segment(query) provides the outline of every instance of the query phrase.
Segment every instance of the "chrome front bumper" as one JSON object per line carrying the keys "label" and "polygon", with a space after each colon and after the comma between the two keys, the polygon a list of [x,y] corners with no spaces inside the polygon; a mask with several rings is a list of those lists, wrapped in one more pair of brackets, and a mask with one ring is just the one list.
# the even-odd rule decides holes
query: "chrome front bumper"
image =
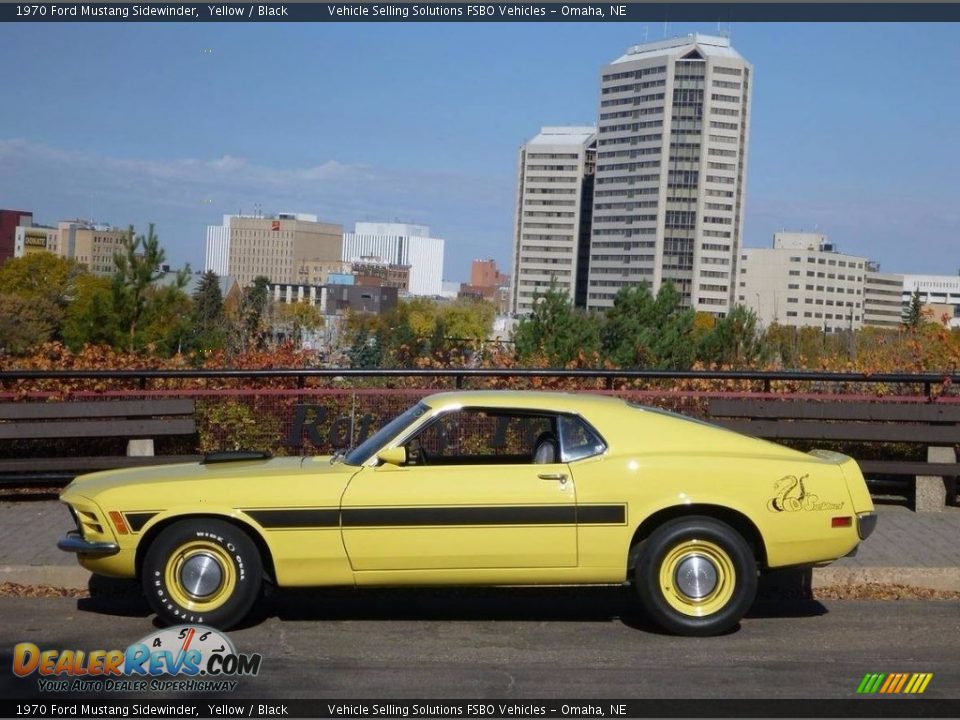
{"label": "chrome front bumper", "polygon": [[119,552],[119,548],[117,544],[104,542],[93,542],[84,540],[78,531],[70,531],[56,543],[58,548],[66,552],[71,552],[79,554],[101,556],[108,556],[113,555]]}

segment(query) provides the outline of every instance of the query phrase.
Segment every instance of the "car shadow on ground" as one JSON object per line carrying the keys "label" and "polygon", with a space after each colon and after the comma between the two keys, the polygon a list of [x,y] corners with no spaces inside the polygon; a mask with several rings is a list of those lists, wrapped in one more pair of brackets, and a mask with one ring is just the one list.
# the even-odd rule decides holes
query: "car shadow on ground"
{"label": "car shadow on ground", "polygon": [[[256,606],[239,627],[255,626],[274,616],[284,622],[311,621],[436,621],[440,620],[483,621],[618,622],[635,629],[655,633],[661,632],[644,614],[633,588],[626,586],[600,586],[596,587],[533,587],[355,588],[272,589]],[[813,617],[825,614],[828,609],[812,598],[808,571],[782,571],[761,577],[756,601],[748,613],[748,618]],[[149,617],[151,611],[136,582],[93,576],[89,585],[90,597],[77,600],[78,611],[129,617]]]}

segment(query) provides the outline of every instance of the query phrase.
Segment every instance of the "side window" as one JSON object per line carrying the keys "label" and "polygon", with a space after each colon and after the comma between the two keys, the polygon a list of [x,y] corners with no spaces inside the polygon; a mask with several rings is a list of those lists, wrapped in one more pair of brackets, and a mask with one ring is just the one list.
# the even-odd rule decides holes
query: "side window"
{"label": "side window", "polygon": [[556,417],[545,415],[523,414],[495,409],[466,409],[443,414],[407,442],[408,465],[525,464],[532,463],[536,440],[546,433],[556,434]]}
{"label": "side window", "polygon": [[562,451],[562,458],[565,463],[601,454],[607,449],[603,440],[581,418],[574,416],[560,416],[559,421],[560,439]]}

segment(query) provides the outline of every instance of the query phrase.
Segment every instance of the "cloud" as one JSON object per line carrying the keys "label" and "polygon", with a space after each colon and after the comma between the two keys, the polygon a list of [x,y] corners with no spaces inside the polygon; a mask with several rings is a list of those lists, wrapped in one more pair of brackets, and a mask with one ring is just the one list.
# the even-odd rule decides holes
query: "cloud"
{"label": "cloud", "polygon": [[[356,220],[402,220],[430,225],[435,234],[448,239],[447,258],[456,257],[457,247],[470,256],[479,252],[507,259],[510,249],[514,179],[509,175],[490,177],[450,172],[429,172],[414,168],[389,168],[345,163],[332,159],[319,164],[300,167],[277,167],[254,162],[245,157],[229,154],[212,158],[160,158],[117,157],[60,148],[18,139],[0,140],[0,196],[34,211],[38,222],[53,222],[71,216],[85,216],[119,225],[157,223],[163,237],[171,238],[167,255],[173,259],[183,256],[195,266],[201,264],[205,225],[218,223],[221,215],[259,207],[265,212],[287,211],[312,212],[329,221],[340,222],[348,231]],[[462,268],[454,265],[457,275],[463,276]]]}

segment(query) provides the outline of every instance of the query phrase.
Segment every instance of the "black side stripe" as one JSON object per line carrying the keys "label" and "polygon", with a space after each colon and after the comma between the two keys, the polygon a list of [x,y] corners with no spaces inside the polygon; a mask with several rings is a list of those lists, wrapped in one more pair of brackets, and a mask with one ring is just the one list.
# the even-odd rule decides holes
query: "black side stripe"
{"label": "black side stripe", "polygon": [[343,527],[406,527],[554,525],[573,525],[626,524],[626,505],[586,505],[578,506],[557,504],[536,506],[463,506],[441,507],[361,508],[349,508],[342,511],[332,508],[293,510],[246,510],[245,512],[263,527],[272,529],[338,527],[342,523]]}
{"label": "black side stripe", "polygon": [[500,525],[561,525],[574,524],[576,520],[576,510],[574,505],[548,505],[542,506],[450,507],[371,508],[347,509],[343,511],[343,527],[454,526],[466,525],[475,526]]}
{"label": "black side stripe", "polygon": [[579,505],[577,509],[577,520],[578,524],[611,524],[626,525],[626,505]]}
{"label": "black side stripe", "polygon": [[130,529],[134,532],[139,532],[147,522],[157,514],[157,512],[135,512],[133,513],[124,513],[125,520]]}
{"label": "black side stripe", "polygon": [[295,509],[273,510],[248,510],[244,511],[264,528],[324,527],[336,527],[340,526],[339,517],[339,510],[335,508],[326,508],[322,509]]}

